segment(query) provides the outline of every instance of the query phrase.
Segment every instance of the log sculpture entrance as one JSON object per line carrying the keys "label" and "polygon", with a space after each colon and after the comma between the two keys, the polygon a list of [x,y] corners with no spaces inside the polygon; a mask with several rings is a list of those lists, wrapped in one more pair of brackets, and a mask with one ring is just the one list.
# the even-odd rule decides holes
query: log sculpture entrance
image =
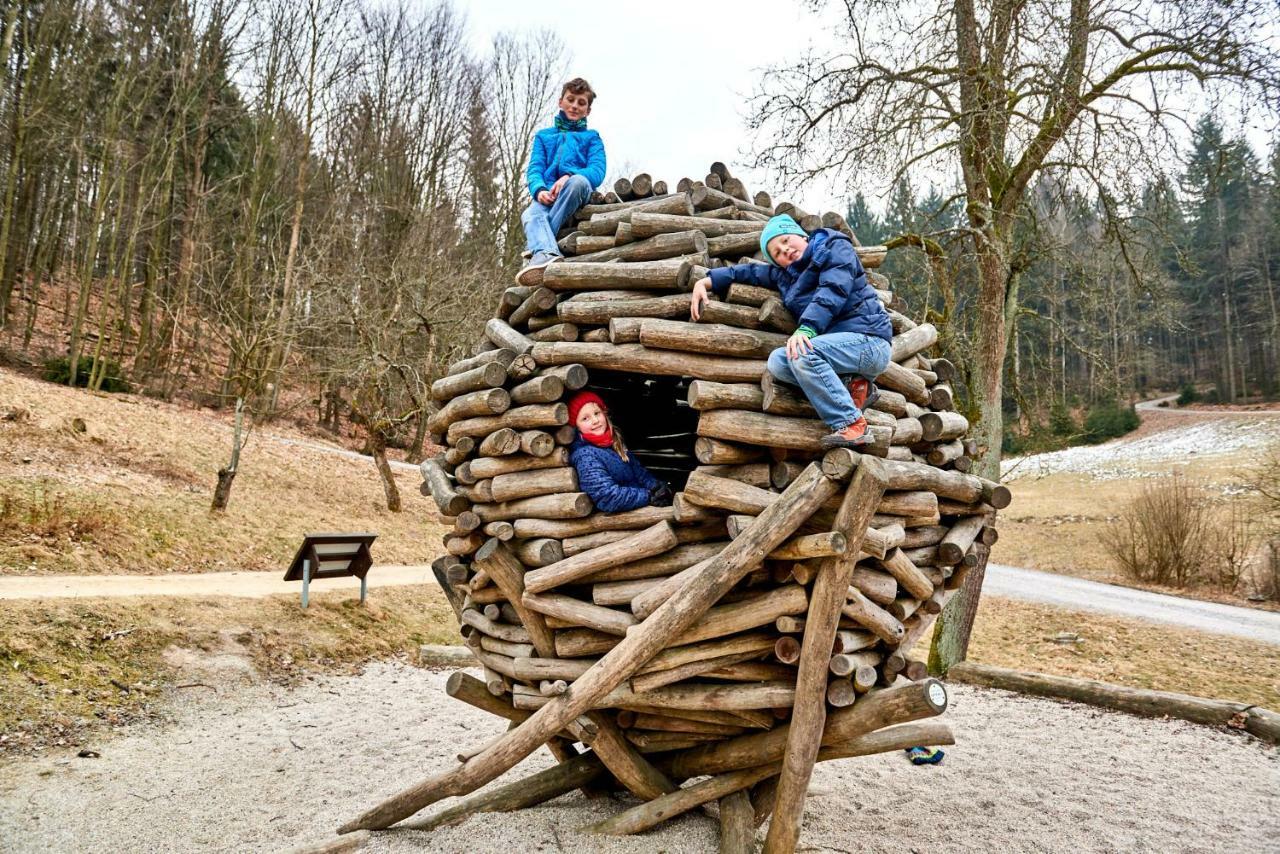
{"label": "log sculpture entrance", "polygon": [[[626,789],[640,801],[593,829],[614,834],[637,833],[699,805],[718,802],[725,850],[749,850],[756,826],[772,815],[766,851],[794,850],[813,762],[953,741],[945,722],[928,720],[946,709],[946,689],[930,677],[913,649],[995,536],[994,512],[1010,503],[1007,488],[967,473],[975,448],[965,437],[969,424],[952,406],[950,362],[925,356],[938,337],[934,327],[909,320],[879,274],[884,247],[857,248],[894,322],[892,364],[878,380],[883,395],[866,413],[874,444],[822,454],[817,440],[828,431],[802,396],[765,375],[764,359],[796,325],[772,292],[734,285],[725,301],[708,304],[703,323],[688,323],[690,285],[709,268],[755,255],[763,222],[773,213],[791,213],[807,229],[845,226],[839,215],[812,216],[760,194],[751,199],[719,163],[703,183],[683,181],[672,195],[600,200],[579,212],[577,229],[560,241],[569,258],[547,268],[540,286],[508,288],[474,355],[453,365],[431,392],[440,405],[429,427],[447,450],[422,466],[426,489],[453,526],[434,568],[485,678],[456,672],[447,683],[450,695],[491,713],[513,729],[459,757],[462,764],[401,792],[341,828],[385,828],[444,798],[470,794],[546,744],[560,765],[449,807],[439,820],[486,810],[517,809],[585,786]],[[608,396],[637,456],[678,490],[673,506],[602,515],[580,491],[565,448],[574,438],[563,399],[589,382]]]}

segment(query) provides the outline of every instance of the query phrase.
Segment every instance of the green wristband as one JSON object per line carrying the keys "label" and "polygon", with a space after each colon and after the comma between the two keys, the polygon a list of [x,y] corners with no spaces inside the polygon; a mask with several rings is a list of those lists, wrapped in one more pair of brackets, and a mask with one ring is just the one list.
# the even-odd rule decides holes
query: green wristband
{"label": "green wristband", "polygon": [[801,334],[805,335],[806,338],[812,339],[817,336],[817,331],[806,325],[801,325],[796,331]]}

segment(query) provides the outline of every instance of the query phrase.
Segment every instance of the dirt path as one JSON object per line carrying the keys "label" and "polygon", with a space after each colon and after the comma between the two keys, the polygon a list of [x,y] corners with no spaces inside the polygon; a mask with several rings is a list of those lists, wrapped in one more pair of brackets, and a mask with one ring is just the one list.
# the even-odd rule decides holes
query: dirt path
{"label": "dirt path", "polygon": [[984,579],[982,595],[1010,598],[1051,605],[1070,610],[1087,610],[1182,626],[1199,631],[1246,638],[1280,646],[1280,613],[1196,600],[1096,582],[1060,574],[989,563]]}
{"label": "dirt path", "polygon": [[1280,409],[1236,410],[1222,410],[1188,409],[1180,408],[1175,404],[1179,396],[1175,394],[1136,403],[1133,407],[1140,412],[1148,412],[1155,411],[1182,415],[1219,416],[1237,417],[1242,416],[1254,416],[1273,417],[1280,416]]}
{"label": "dirt path", "polygon": [[[0,778],[0,848],[15,854],[60,851],[278,851],[331,837],[334,826],[409,783],[452,766],[458,747],[478,744],[503,729],[490,717],[443,694],[444,675],[397,665],[374,665],[360,676],[319,680],[296,690],[262,687],[185,697],[175,725],[143,730],[101,746],[101,759],[79,759],[68,753],[9,763]],[[1172,721],[1155,721],[1000,692],[953,685],[949,719],[958,742],[937,768],[914,768],[899,753],[823,764],[815,772],[799,850],[818,851],[1272,851],[1280,830],[1280,754],[1243,735]],[[626,801],[607,798],[589,801],[575,792],[547,805],[514,814],[492,815],[429,832],[404,829],[378,835],[368,851],[509,854],[513,851],[716,852],[717,822],[696,811],[647,834],[619,839],[582,836],[576,829],[622,808]],[[516,769],[521,777],[551,761],[541,752]]]}
{"label": "dirt path", "polygon": [[[282,594],[300,595],[301,582],[284,582],[282,572],[233,571],[210,573],[179,573],[156,576],[136,575],[92,575],[82,576],[60,575],[0,577],[0,600],[19,599],[122,597],[155,596],[213,596],[257,598]],[[428,565],[403,566],[373,566],[368,575],[368,588],[414,584],[437,584]],[[317,579],[311,583],[311,591],[348,590],[358,594],[359,583],[356,578]]]}

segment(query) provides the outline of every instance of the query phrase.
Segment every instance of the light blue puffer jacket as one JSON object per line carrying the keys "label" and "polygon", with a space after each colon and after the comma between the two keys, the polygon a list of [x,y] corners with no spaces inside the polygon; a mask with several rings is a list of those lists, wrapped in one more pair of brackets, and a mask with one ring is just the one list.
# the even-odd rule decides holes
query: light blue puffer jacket
{"label": "light blue puffer jacket", "polygon": [[588,179],[593,189],[603,182],[606,171],[606,156],[603,141],[597,131],[588,129],[580,131],[565,131],[552,126],[538,131],[534,138],[526,176],[530,196],[535,199],[540,190],[548,189],[563,175],[579,174]]}

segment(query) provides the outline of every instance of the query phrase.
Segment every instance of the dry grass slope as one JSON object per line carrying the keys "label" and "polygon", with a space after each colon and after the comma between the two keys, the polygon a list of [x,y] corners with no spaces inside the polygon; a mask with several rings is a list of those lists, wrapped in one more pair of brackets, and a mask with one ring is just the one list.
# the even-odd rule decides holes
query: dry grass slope
{"label": "dry grass slope", "polygon": [[[439,552],[440,526],[434,504],[418,492],[420,477],[410,470],[396,473],[406,508],[400,515],[387,512],[373,464],[279,441],[272,436],[315,444],[316,439],[275,424],[253,436],[243,455],[229,510],[220,516],[208,512],[216,470],[226,462],[231,434],[228,415],[184,408],[137,396],[95,394],[53,385],[0,369],[0,573],[144,573],[283,568],[305,532],[320,530],[372,530],[380,534],[373,550],[377,563],[426,563]],[[83,433],[73,427],[76,418],[84,420]]]}

